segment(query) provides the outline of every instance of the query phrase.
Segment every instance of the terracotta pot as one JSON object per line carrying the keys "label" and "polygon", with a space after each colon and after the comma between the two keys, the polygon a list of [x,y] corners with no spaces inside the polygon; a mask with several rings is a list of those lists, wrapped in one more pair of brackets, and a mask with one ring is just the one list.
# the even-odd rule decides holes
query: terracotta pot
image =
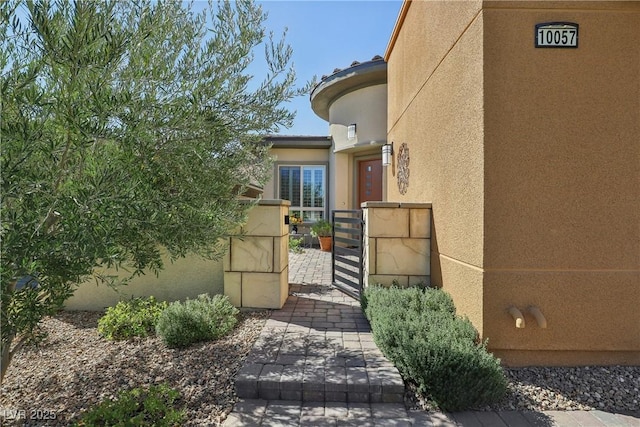
{"label": "terracotta pot", "polygon": [[332,248],[332,237],[330,236],[322,237],[324,236],[319,236],[318,238],[320,245],[321,250],[327,252],[331,252]]}

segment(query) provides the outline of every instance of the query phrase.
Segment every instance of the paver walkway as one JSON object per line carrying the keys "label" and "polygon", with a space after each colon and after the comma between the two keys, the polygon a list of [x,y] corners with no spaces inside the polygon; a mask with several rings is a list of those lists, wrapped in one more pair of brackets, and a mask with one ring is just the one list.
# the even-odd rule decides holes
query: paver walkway
{"label": "paver walkway", "polygon": [[601,411],[567,411],[521,412],[515,411],[481,412],[470,411],[451,413],[429,412],[414,410],[407,410],[403,404],[385,403],[372,404],[356,403],[336,403],[276,401],[241,399],[225,422],[224,426],[277,426],[314,427],[319,426],[354,427],[521,427],[639,427],[640,419],[626,415],[609,413]]}
{"label": "paver walkway", "polygon": [[404,387],[396,369],[381,353],[373,342],[367,321],[362,314],[358,302],[331,288],[330,254],[314,249],[306,249],[303,254],[290,254],[289,265],[290,295],[282,310],[274,310],[236,379],[236,389],[240,399],[223,425],[227,427],[236,426],[411,426],[522,427],[545,426],[580,427],[608,427],[619,426],[640,427],[640,418],[597,411],[566,411],[525,412],[511,411],[479,412],[471,411],[452,413],[428,412],[406,409],[402,398]]}
{"label": "paver walkway", "polygon": [[289,284],[306,284],[331,285],[331,252],[324,252],[317,249],[305,249],[303,253],[297,254],[289,252]]}
{"label": "paver walkway", "polygon": [[360,403],[403,402],[405,384],[395,366],[386,359],[374,343],[369,324],[363,314],[359,302],[326,285],[305,285],[291,284],[289,298],[282,309],[274,312],[266,323],[236,379],[236,391],[239,397],[314,402],[356,402]]}

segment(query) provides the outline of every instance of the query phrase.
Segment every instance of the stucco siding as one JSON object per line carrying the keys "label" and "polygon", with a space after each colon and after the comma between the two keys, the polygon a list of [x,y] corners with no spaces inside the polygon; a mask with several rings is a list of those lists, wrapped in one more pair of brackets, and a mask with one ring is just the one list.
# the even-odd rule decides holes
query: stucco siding
{"label": "stucco siding", "polygon": [[640,261],[640,61],[640,13],[609,11],[554,11],[554,19],[580,23],[580,47],[576,49],[533,49],[533,26],[549,19],[551,14],[545,10],[486,10],[485,15],[485,130],[486,228],[485,268],[532,268],[596,270],[605,269],[638,269]]}
{"label": "stucco siding", "polygon": [[[637,309],[640,298],[640,272],[541,271],[489,271],[485,273],[484,296],[484,330],[489,339],[490,350],[501,354],[508,365],[565,364],[593,364],[603,362],[599,357],[602,352],[609,352],[608,363],[640,363],[640,349],[638,334],[640,315]],[[514,304],[523,312],[526,322],[525,329],[516,329],[513,320],[505,309]],[[547,327],[542,329],[526,309],[532,305],[539,308],[547,320]],[[565,356],[553,361],[549,353],[574,351],[573,358],[569,361]]]}
{"label": "stucco siding", "polygon": [[[359,144],[384,143],[386,139],[386,121],[380,119],[386,117],[387,101],[387,84],[379,84],[358,89],[343,95],[335,100],[329,108],[330,118],[330,130],[334,143],[334,150],[339,151]],[[350,141],[347,137],[347,127],[351,124],[356,124],[356,137]]]}
{"label": "stucco siding", "polygon": [[440,1],[413,1],[410,5],[404,23],[388,59],[389,82],[394,81],[389,86],[388,128],[392,128],[418,93],[422,91],[426,81],[440,67],[440,62],[448,56],[450,51],[458,42],[459,37],[465,32],[465,28],[473,22],[482,5],[482,1],[458,1],[454,2]]}
{"label": "stucco siding", "polygon": [[[636,2],[637,8],[613,9],[592,2],[573,2],[573,9],[547,10],[541,2],[526,9],[496,7],[484,10],[485,164],[485,242],[484,246],[485,292],[484,332],[490,337],[490,348],[505,355],[507,363],[516,364],[538,360],[542,363],[552,363],[546,351],[575,350],[574,363],[595,363],[604,351],[610,352],[609,361],[640,363],[640,313],[637,309],[640,298],[640,72],[640,3]],[[537,22],[568,21],[580,24],[578,49],[534,49],[533,28]],[[549,320],[548,329],[539,329],[533,321],[525,329],[516,330],[503,312],[509,304],[537,305]]]}
{"label": "stucco siding", "polygon": [[[186,298],[194,298],[203,293],[208,293],[212,295],[223,293],[224,284],[223,261],[206,260],[194,255],[179,259],[172,263],[168,257],[164,257],[165,268],[157,276],[152,272],[148,272],[144,275],[134,278],[130,284],[117,287],[117,291],[105,284],[96,284],[95,280],[90,280],[78,286],[74,294],[65,304],[65,310],[80,310],[101,311],[121,300],[127,300],[134,296],[154,296],[157,300],[164,301],[184,300]],[[116,270],[110,271],[105,269],[104,274],[117,274]]]}
{"label": "stucco siding", "polygon": [[[640,2],[444,2],[416,1],[405,7],[388,53],[388,141],[394,143],[394,166],[387,169],[386,192],[388,201],[433,203],[431,281],[450,292],[461,314],[468,315],[483,337],[489,337],[489,347],[509,365],[614,363],[640,363],[640,311],[636,310],[640,301],[640,54]],[[537,22],[570,21],[580,24],[578,49],[535,49],[534,29]],[[402,142],[410,148],[409,185],[406,194],[400,194],[397,184],[397,153]],[[526,328],[517,328],[507,310],[513,304],[525,313]],[[547,319],[547,328],[542,328],[527,310],[531,306],[537,306]]]}
{"label": "stucco siding", "polygon": [[306,164],[324,164],[329,163],[329,169],[326,173],[331,173],[332,167],[331,165],[333,158],[330,154],[329,149],[311,149],[307,148],[303,149],[291,148],[272,148],[270,152],[275,163],[273,173],[270,180],[264,185],[263,199],[277,199],[279,196],[276,186],[278,169],[277,168],[277,163]]}
{"label": "stucco siding", "polygon": [[[390,129],[388,140],[394,143],[394,168],[387,171],[387,197],[389,201],[412,202],[432,202],[433,219],[431,282],[452,293],[460,314],[468,315],[478,329],[482,330],[482,280],[483,230],[483,179],[482,16],[476,16],[474,20],[468,4],[462,5],[462,11],[457,10],[457,3],[444,4],[427,2],[415,2],[409,9],[402,31],[409,34],[417,32],[421,38],[400,35],[390,56],[388,67],[389,72],[390,114],[393,107],[398,115]],[[409,184],[406,194],[400,194],[397,183],[397,160],[401,143],[406,143],[410,152]],[[407,90],[405,79],[407,75],[420,76],[422,81],[415,84],[420,90],[411,98],[393,96]],[[450,45],[441,40],[441,28],[458,28],[461,34],[449,35]],[[396,54],[397,49],[401,52],[411,51],[412,55]],[[425,64],[433,64],[434,69],[425,69]]]}

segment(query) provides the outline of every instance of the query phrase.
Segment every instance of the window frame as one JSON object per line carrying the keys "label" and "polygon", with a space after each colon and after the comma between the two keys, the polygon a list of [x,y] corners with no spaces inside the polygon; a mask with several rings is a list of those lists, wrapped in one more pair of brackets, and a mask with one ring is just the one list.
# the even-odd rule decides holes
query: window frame
{"label": "window frame", "polygon": [[[329,195],[329,166],[328,162],[275,162],[274,180],[275,192],[277,198],[286,200],[281,193],[281,168],[286,167],[300,167],[300,206],[293,206],[293,201],[290,207],[290,212],[300,212],[302,216],[306,212],[320,212],[323,219],[328,221]],[[323,172],[323,207],[303,207],[304,201],[304,167],[311,167],[322,168]],[[308,220],[303,223],[313,223]]]}

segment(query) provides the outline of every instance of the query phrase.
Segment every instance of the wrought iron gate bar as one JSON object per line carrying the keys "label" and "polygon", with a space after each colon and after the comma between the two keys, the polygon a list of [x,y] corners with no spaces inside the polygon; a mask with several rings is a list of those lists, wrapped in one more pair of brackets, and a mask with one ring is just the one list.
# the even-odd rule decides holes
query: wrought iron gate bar
{"label": "wrought iron gate bar", "polygon": [[334,210],[331,215],[333,244],[332,257],[332,284],[345,293],[359,300],[363,284],[363,234],[364,224],[361,210]]}
{"label": "wrought iron gate bar", "polygon": [[338,233],[342,232],[343,233],[350,233],[352,230],[352,228],[348,228],[338,227],[337,226],[333,228],[335,228],[335,232]]}
{"label": "wrought iron gate bar", "polygon": [[[339,217],[341,223],[346,223],[357,224],[359,225],[361,221],[361,219],[359,218]],[[338,212],[339,211],[334,211],[334,213]],[[340,211],[343,212],[348,212],[346,211]],[[356,212],[358,211],[354,211],[352,212]]]}
{"label": "wrought iron gate bar", "polygon": [[333,252],[339,255],[346,255],[355,257],[359,257],[358,247],[353,249],[341,247],[337,247],[335,251]]}
{"label": "wrought iron gate bar", "polygon": [[359,264],[358,262],[348,258],[338,256],[337,254],[336,257],[336,261],[338,261],[342,263],[347,264],[353,267],[358,268],[359,268]]}
{"label": "wrought iron gate bar", "polygon": [[335,241],[345,243],[353,246],[357,246],[361,243],[357,240],[348,238],[337,236],[335,237]]}

